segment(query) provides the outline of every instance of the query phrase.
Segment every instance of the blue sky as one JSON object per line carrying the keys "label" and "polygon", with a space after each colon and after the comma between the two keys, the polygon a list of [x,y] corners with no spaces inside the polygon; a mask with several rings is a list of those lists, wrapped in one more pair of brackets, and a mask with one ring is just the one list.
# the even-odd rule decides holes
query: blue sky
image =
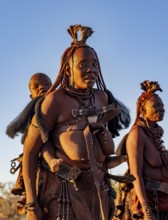
{"label": "blue sky", "polygon": [[[1,63],[0,67],[1,81],[0,91],[1,95],[0,124],[0,144],[1,148],[0,161],[0,182],[15,181],[17,176],[9,174],[10,164],[10,160],[19,155],[22,151],[23,147],[20,142],[20,136],[14,139],[7,137],[5,133],[6,127],[18,114],[30,100],[29,97],[28,82],[31,75],[37,72],[45,72],[54,81],[59,70],[60,58],[65,49],[70,45],[71,39],[66,30],[70,25],[77,24],[81,24],[92,27],[95,32],[87,43],[96,50],[99,57],[102,71],[104,79],[109,90],[130,109],[132,124],[135,117],[136,100],[141,93],[140,83],[146,79],[156,81],[161,85],[163,91],[160,95],[165,105],[165,109],[168,109],[168,73],[168,30],[167,26],[168,22],[168,0],[86,0],[81,2],[76,0],[16,0],[0,0],[0,25],[1,29],[0,40],[0,57]],[[168,118],[166,113],[164,121],[160,123],[165,131],[164,138],[165,146],[168,146]],[[115,174],[122,174],[126,168],[126,163],[111,171]],[[129,129],[123,130],[119,138],[115,139],[116,146],[125,133],[129,132],[130,126]]]}

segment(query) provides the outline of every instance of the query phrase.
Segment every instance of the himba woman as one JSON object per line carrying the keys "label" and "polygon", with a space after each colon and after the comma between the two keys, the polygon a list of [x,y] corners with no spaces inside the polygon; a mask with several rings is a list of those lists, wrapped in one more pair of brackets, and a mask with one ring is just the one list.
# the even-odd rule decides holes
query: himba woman
{"label": "himba woman", "polygon": [[[133,126],[130,131],[127,135],[125,139],[126,143],[126,153],[128,157],[129,172],[137,179],[133,183],[133,188],[127,194],[125,205],[125,211],[124,216],[119,219],[129,220],[133,219],[156,220],[168,220],[168,152],[164,147],[162,138],[163,134],[163,130],[158,124],[158,122],[163,120],[164,112],[164,105],[160,97],[155,93],[158,91],[162,91],[162,90],[157,82],[149,81],[147,80],[141,83],[141,87],[144,91],[138,99],[137,104],[136,118]],[[124,154],[124,150],[122,145],[117,150]]]}
{"label": "himba woman", "polygon": [[[91,28],[78,25],[73,25],[68,30],[73,39],[71,46],[64,53],[61,59],[61,67],[57,78],[55,82],[44,99],[41,99],[37,104],[36,113],[28,129],[28,133],[26,137],[24,145],[23,168],[24,179],[27,199],[27,216],[28,220],[39,220],[43,219],[52,220],[58,219],[75,220],[108,220],[112,219],[114,208],[114,201],[115,193],[106,177],[107,168],[112,167],[112,157],[109,156],[114,154],[114,145],[112,136],[118,135],[118,130],[128,126],[130,121],[129,113],[126,107],[116,100],[106,88],[101,72],[99,61],[95,50],[86,44],[86,40],[93,32]],[[55,148],[56,157],[62,159],[63,163],[59,166],[59,171],[54,174],[48,171],[45,166],[41,169],[39,190],[37,197],[36,188],[36,170],[38,154],[42,146],[48,139],[49,137]],[[81,32],[81,39],[78,41],[78,32]],[[98,88],[93,88],[95,84]]]}

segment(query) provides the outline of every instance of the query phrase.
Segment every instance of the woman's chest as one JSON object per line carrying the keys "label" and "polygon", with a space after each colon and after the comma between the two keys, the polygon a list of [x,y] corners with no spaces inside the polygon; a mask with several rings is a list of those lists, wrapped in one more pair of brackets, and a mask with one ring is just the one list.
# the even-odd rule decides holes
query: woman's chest
{"label": "woman's chest", "polygon": [[155,145],[150,138],[146,137],[145,140],[145,144],[144,153],[145,159],[148,163],[150,166],[155,167],[156,167],[156,168],[161,166],[162,164],[161,155],[160,157],[160,152],[156,147]]}

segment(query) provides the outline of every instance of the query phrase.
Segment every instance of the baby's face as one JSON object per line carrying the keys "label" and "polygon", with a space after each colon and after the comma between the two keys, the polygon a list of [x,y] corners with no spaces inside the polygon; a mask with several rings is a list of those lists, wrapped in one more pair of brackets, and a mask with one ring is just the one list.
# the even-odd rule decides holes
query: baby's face
{"label": "baby's face", "polygon": [[46,93],[51,86],[52,84],[50,79],[47,75],[40,73],[36,73],[38,74],[33,75],[31,79],[30,78],[29,87],[31,93],[30,97],[33,99]]}

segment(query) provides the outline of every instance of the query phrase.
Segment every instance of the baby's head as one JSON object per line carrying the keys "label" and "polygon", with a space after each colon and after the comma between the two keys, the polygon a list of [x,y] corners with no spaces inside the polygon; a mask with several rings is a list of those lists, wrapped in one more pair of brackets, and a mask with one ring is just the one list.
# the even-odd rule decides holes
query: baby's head
{"label": "baby's head", "polygon": [[30,93],[30,98],[33,99],[37,97],[45,94],[51,86],[52,84],[51,80],[46,74],[42,73],[36,73],[32,75],[29,81],[29,88],[31,95]]}

